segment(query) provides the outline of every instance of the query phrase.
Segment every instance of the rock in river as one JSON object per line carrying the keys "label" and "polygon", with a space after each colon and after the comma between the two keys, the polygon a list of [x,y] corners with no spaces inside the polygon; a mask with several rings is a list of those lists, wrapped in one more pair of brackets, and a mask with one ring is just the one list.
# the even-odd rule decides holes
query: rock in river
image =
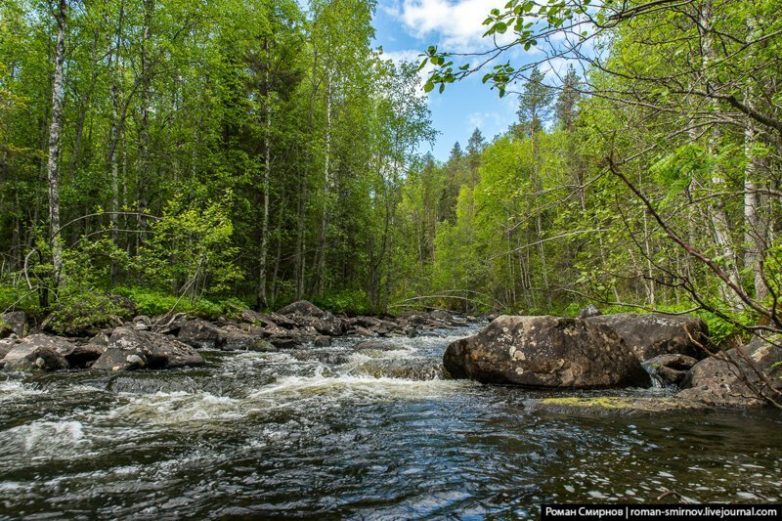
{"label": "rock in river", "polygon": [[112,332],[106,352],[93,364],[91,368],[116,371],[142,368],[159,369],[203,365],[204,361],[200,354],[189,346],[171,337],[147,331],[139,331],[131,327],[119,327]]}
{"label": "rock in river", "polygon": [[708,345],[708,328],[703,321],[695,317],[683,315],[644,314],[626,313],[595,316],[584,319],[592,324],[607,326],[614,330],[641,362],[662,354],[681,354],[698,358],[703,358],[707,353],[699,345]]}
{"label": "rock in river", "polygon": [[756,337],[749,344],[722,352],[699,362],[692,367],[684,383],[685,389],[676,395],[681,399],[703,402],[713,406],[727,407],[759,405],[764,402],[758,396],[762,394],[780,400],[778,392],[782,390],[782,336],[766,340]]}
{"label": "rock in river", "polygon": [[623,386],[649,386],[649,377],[613,329],[590,321],[546,316],[500,316],[477,335],[456,341],[448,346],[443,360],[446,371],[454,378],[470,378],[486,383],[507,383],[540,388],[599,388]]}
{"label": "rock in river", "polygon": [[62,338],[40,334],[36,334],[17,341],[6,354],[3,360],[5,370],[14,371],[29,371],[34,370],[53,371],[63,369],[67,369],[69,365],[64,354],[73,349],[74,345]]}
{"label": "rock in river", "polygon": [[319,333],[330,336],[339,336],[343,334],[345,330],[345,325],[341,319],[336,317],[329,312],[322,310],[313,304],[307,301],[297,301],[279,310],[277,314],[285,317],[296,324],[296,326],[301,328],[312,327]]}
{"label": "rock in river", "polygon": [[28,321],[26,313],[19,311],[3,313],[0,319],[0,337],[4,337],[14,333],[18,337],[23,337],[27,335],[28,331]]}
{"label": "rock in river", "polygon": [[642,365],[656,383],[661,387],[668,386],[681,386],[688,374],[688,372],[698,361],[694,358],[685,355],[677,354],[666,354],[659,355],[651,359],[644,361]]}

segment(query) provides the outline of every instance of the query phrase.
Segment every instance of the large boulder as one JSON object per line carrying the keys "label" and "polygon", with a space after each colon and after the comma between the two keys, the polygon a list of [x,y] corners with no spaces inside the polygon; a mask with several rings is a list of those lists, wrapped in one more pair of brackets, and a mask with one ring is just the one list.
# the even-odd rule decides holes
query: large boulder
{"label": "large boulder", "polygon": [[26,336],[28,332],[28,319],[26,313],[22,311],[17,311],[13,312],[3,313],[0,317],[0,337],[6,337],[14,333],[19,338]]}
{"label": "large boulder", "polygon": [[782,337],[778,336],[768,340],[756,337],[749,344],[718,353],[695,364],[689,372],[684,383],[685,389],[676,395],[682,399],[702,402],[714,406],[746,406],[762,404],[761,394],[779,399],[778,391],[782,391]]}
{"label": "large boulder", "polygon": [[68,368],[69,364],[64,354],[72,350],[73,345],[64,339],[40,334],[36,334],[17,341],[7,353],[3,359],[5,371],[31,371],[35,370],[54,371]]}
{"label": "large boulder", "polygon": [[443,361],[445,368],[452,377],[473,379],[486,383],[507,383],[539,388],[601,388],[625,386],[649,386],[649,377],[612,328],[582,320],[545,316],[500,316],[477,335],[456,341],[448,346]]}
{"label": "large boulder", "polygon": [[708,327],[702,320],[691,316],[681,315],[646,314],[623,313],[619,314],[595,316],[584,319],[592,324],[606,326],[614,330],[632,351],[638,360],[642,362],[663,354],[681,354],[701,359],[707,354],[701,346],[708,346]]}
{"label": "large boulder", "polygon": [[[343,320],[326,311],[322,310],[313,304],[307,301],[297,301],[279,310],[276,315],[281,315],[291,321],[299,328],[313,328],[319,333],[330,336],[339,336],[345,333],[345,325]],[[277,322],[273,317],[273,321]]]}
{"label": "large boulder", "polygon": [[221,331],[219,327],[212,323],[202,319],[193,319],[185,322],[181,327],[176,335],[178,340],[196,348],[219,348],[221,341]]}
{"label": "large boulder", "polygon": [[119,371],[143,368],[160,369],[204,365],[204,360],[193,348],[171,337],[148,331],[139,331],[132,327],[119,327],[112,332],[106,351],[92,366],[93,369]]}

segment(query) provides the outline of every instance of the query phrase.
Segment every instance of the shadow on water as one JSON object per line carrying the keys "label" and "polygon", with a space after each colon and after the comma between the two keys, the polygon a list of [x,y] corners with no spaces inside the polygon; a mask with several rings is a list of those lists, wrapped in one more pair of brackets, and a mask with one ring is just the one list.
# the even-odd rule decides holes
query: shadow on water
{"label": "shadow on water", "polygon": [[[692,501],[779,501],[782,478],[781,417],[771,412],[672,414],[644,417],[579,418],[528,412],[524,401],[543,393],[443,379],[440,359],[447,343],[471,331],[467,329],[414,339],[388,339],[388,348],[356,351],[348,340],[331,347],[286,353],[209,353],[207,368],[167,372],[108,375],[75,372],[42,377],[0,376],[0,519],[109,519],[243,519],[254,518],[347,519],[520,519],[536,516],[542,501],[651,502],[670,490]],[[626,390],[633,395],[649,390]]]}

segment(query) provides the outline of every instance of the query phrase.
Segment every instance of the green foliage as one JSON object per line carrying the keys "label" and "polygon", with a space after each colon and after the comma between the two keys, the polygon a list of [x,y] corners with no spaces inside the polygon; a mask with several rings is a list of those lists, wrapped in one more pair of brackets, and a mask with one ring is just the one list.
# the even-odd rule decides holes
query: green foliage
{"label": "green foliage", "polygon": [[120,325],[123,321],[132,318],[135,311],[132,303],[117,296],[99,292],[80,291],[61,295],[46,321],[47,328],[57,334],[65,336],[80,336],[93,335],[105,327]]}
{"label": "green foliage", "polygon": [[365,292],[361,290],[346,290],[338,292],[331,293],[313,300],[313,303],[319,307],[330,311],[334,313],[353,315],[370,314],[372,310],[369,300]]}
{"label": "green foliage", "polygon": [[671,201],[687,189],[692,182],[703,182],[714,168],[714,161],[703,147],[695,143],[689,143],[676,149],[651,166],[650,170],[659,184],[668,187],[667,201]]}
{"label": "green foliage", "polygon": [[169,204],[162,218],[152,225],[152,237],[141,250],[138,262],[147,280],[178,293],[183,292],[193,296],[201,293],[216,294],[227,292],[233,282],[241,280],[243,275],[234,262],[239,249],[230,245],[234,228],[224,204],[214,203],[202,208],[194,204],[187,205],[179,198],[174,198]]}
{"label": "green foliage", "polygon": [[24,311],[30,315],[37,316],[41,314],[36,291],[28,289],[26,286],[12,285],[0,285],[0,312],[14,311],[15,310]]}
{"label": "green foliage", "polygon": [[235,298],[229,298],[221,300],[212,300],[204,298],[181,297],[162,293],[142,288],[116,288],[116,293],[127,297],[134,305],[138,314],[152,317],[172,313],[181,312],[209,319],[215,319],[221,317],[230,317],[238,315],[247,307],[245,303]]}

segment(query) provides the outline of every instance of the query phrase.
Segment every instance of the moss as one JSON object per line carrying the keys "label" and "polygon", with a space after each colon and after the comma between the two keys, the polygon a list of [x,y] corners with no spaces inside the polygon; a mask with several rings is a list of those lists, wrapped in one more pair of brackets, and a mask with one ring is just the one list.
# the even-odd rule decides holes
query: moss
{"label": "moss", "polygon": [[535,400],[536,408],[542,411],[547,411],[560,414],[571,414],[591,417],[595,416],[599,417],[615,415],[652,415],[660,413],[673,413],[708,409],[708,407],[701,403],[669,397],[640,397],[636,398],[628,397],[600,396],[596,397],[552,397]]}
{"label": "moss", "polygon": [[590,398],[570,397],[558,397],[556,398],[543,398],[540,402],[545,405],[559,406],[578,407],[602,408],[609,409],[630,409],[637,405],[637,400],[619,397],[594,397]]}

